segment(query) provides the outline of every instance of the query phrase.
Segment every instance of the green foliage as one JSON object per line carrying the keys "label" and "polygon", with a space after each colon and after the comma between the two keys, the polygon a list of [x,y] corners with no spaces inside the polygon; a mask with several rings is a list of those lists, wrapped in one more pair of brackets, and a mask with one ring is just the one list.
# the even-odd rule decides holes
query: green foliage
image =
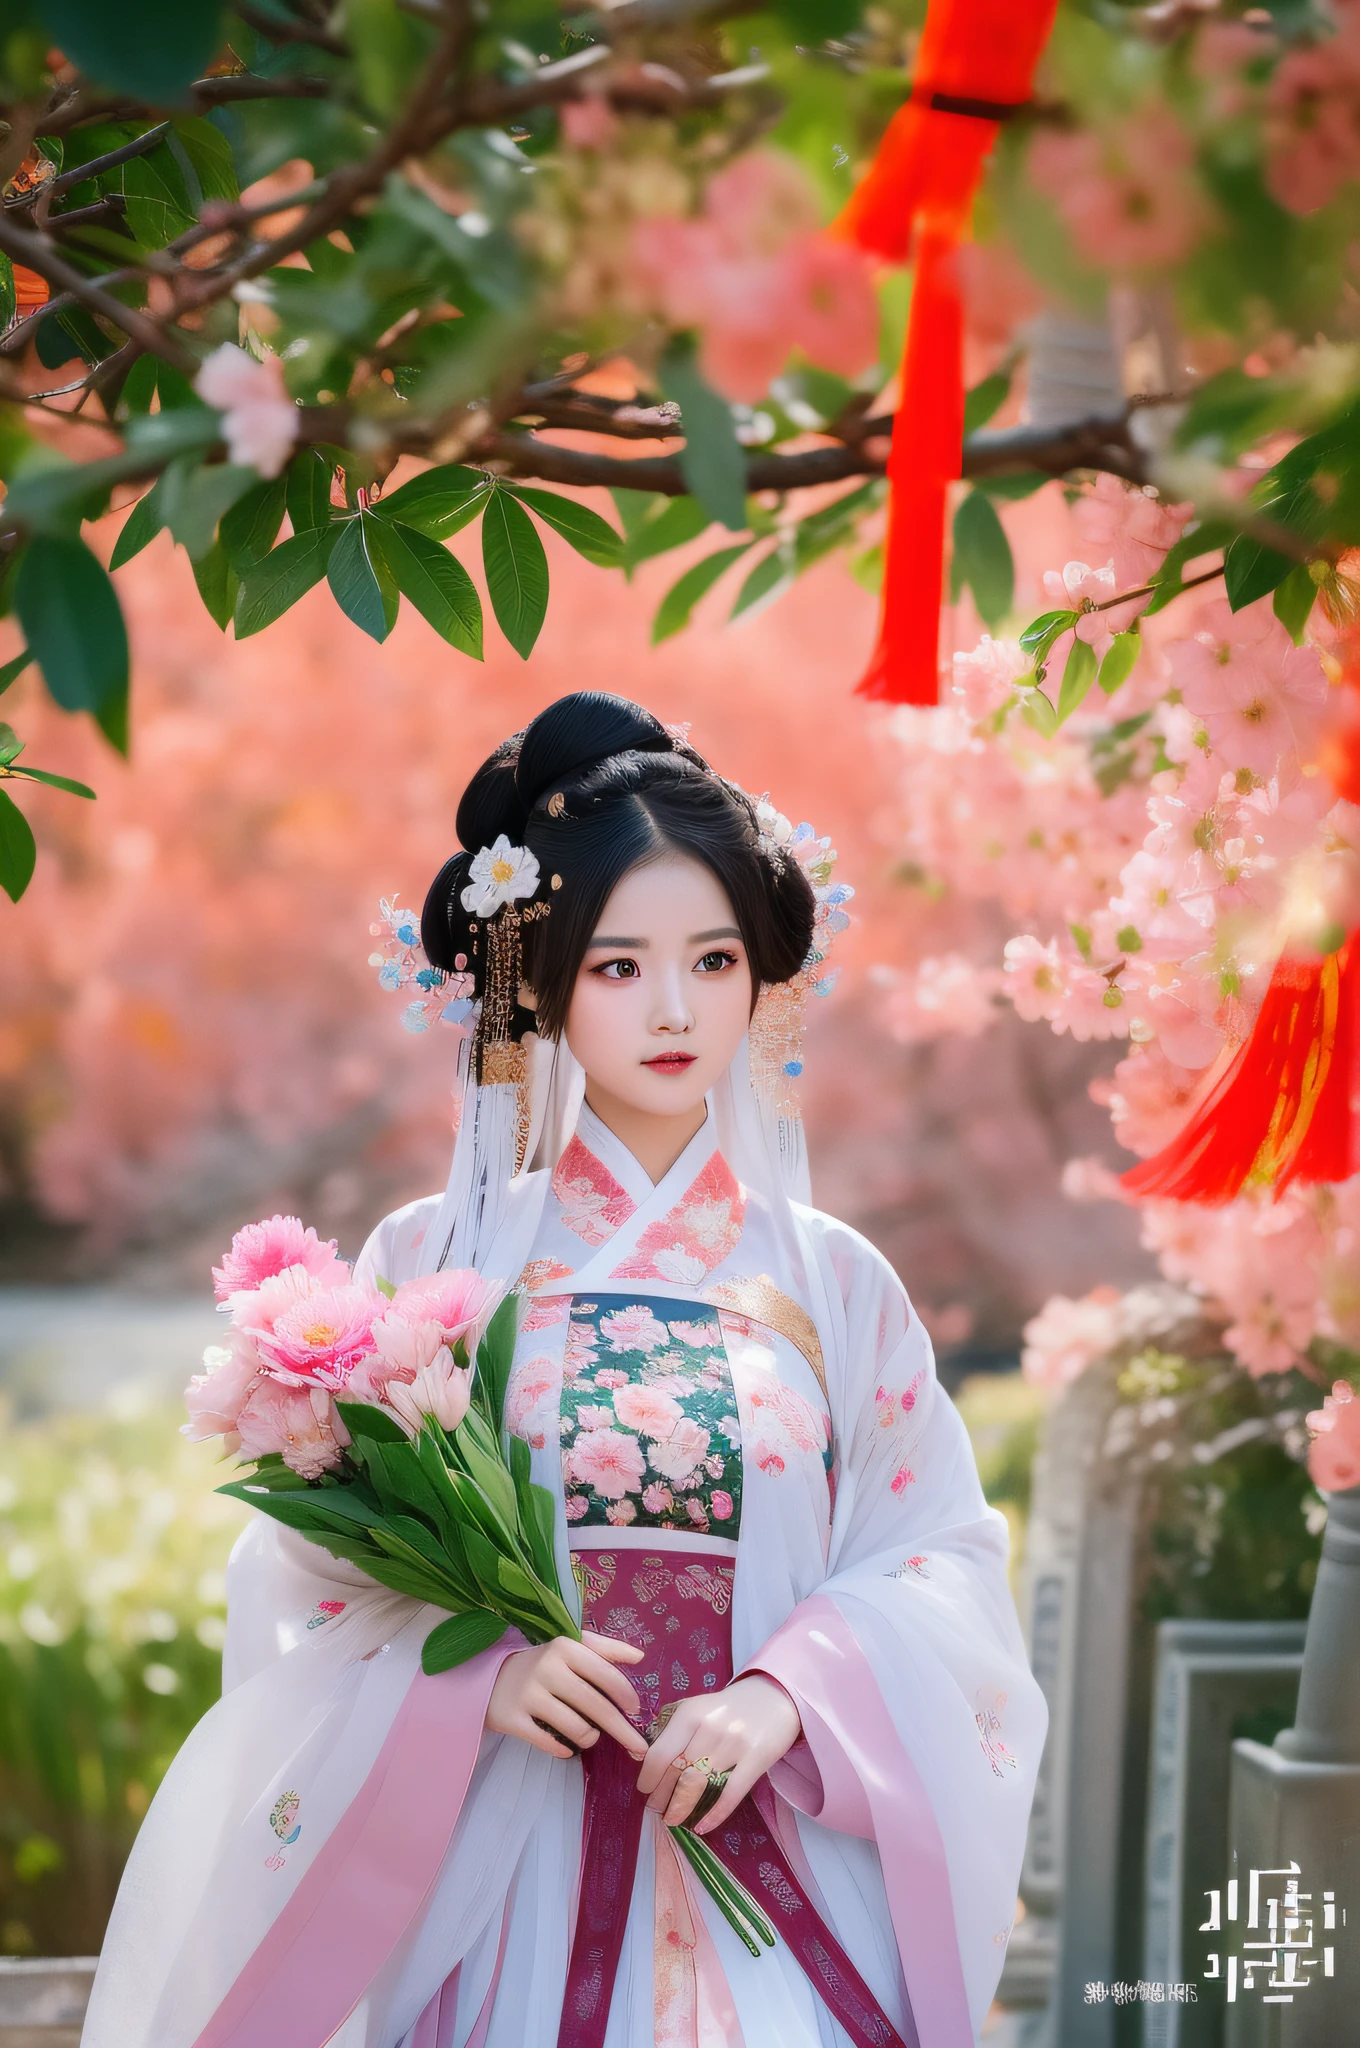
{"label": "green foliage", "polygon": [[1010,546],[999,518],[986,493],[976,489],[963,498],[954,517],[951,574],[951,602],[957,602],[965,586],[971,589],[978,612],[986,625],[994,631],[1010,613],[1014,599],[1014,567]]}
{"label": "green foliage", "polygon": [[483,564],[492,605],[503,634],[521,657],[527,659],[541,630],[548,603],[548,565],[542,544],[527,514],[507,491],[499,490],[490,493],[482,523]]}
{"label": "green foliage", "polygon": [[688,351],[673,350],[662,366],[661,383],[666,396],[678,404],[686,438],[680,464],[689,490],[710,518],[736,532],[746,527],[744,456],[736,434],[730,406],[704,381]]}
{"label": "green foliage", "polygon": [[0,1926],[4,1951],[56,1955],[97,1952],[123,1862],[145,1808],[186,1733],[219,1696],[227,1552],[244,1519],[242,1509],[215,1496],[212,1455],[178,1435],[179,1408],[139,1409],[125,1402],[114,1410],[20,1423],[7,1414],[0,1429]]}

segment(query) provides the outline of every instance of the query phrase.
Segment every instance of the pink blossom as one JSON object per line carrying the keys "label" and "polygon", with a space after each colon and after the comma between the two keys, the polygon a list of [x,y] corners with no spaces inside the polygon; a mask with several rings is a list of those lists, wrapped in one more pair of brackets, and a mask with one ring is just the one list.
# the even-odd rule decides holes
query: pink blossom
{"label": "pink blossom", "polygon": [[1178,541],[1192,509],[1188,504],[1168,505],[1156,495],[1102,471],[1075,507],[1074,520],[1084,538],[1094,543],[1101,554],[1109,556],[1116,590],[1136,588],[1149,581],[1159,570],[1167,552]]}
{"label": "pink blossom", "polygon": [[1104,1097],[1111,1111],[1115,1135],[1122,1146],[1143,1157],[1161,1149],[1183,1127],[1191,1100],[1202,1084],[1202,1074],[1177,1064],[1167,1055],[1163,1042],[1138,1047],[1115,1068],[1108,1094]]}
{"label": "pink blossom", "polygon": [[375,1349],[372,1325],[386,1305],[377,1291],[353,1285],[319,1290],[279,1314],[271,1331],[256,1333],[261,1353],[273,1374],[290,1384],[343,1387],[357,1361]]}
{"label": "pink blossom", "polygon": [[647,1386],[630,1384],[618,1389],[614,1396],[614,1409],[619,1422],[638,1433],[654,1438],[666,1437],[684,1414],[676,1400]]}
{"label": "pink blossom", "polygon": [[1319,1490],[1325,1492],[1345,1491],[1360,1486],[1360,1406],[1349,1383],[1337,1379],[1320,1410],[1310,1412],[1306,1418],[1311,1438],[1308,1462],[1310,1474]]}
{"label": "pink blossom", "polygon": [[569,1478],[593,1488],[603,1498],[618,1499],[640,1488],[644,1472],[643,1454],[636,1437],[615,1429],[600,1429],[582,1432],[567,1453],[565,1462]]}
{"label": "pink blossom", "polygon": [[612,1390],[627,1386],[630,1382],[628,1373],[616,1369],[606,1368],[600,1370],[594,1375],[593,1384],[601,1389]]}
{"label": "pink blossom", "polygon": [[648,1462],[654,1471],[673,1482],[682,1484],[689,1479],[695,1468],[708,1452],[710,1433],[689,1417],[682,1416],[665,1438],[652,1443],[648,1455]]}
{"label": "pink blossom", "polygon": [[900,1495],[908,1485],[915,1483],[915,1475],[909,1466],[903,1465],[895,1473],[890,1483],[891,1492],[895,1495]]}
{"label": "pink blossom", "polygon": [[1003,976],[993,965],[981,966],[958,953],[929,956],[900,976],[895,976],[885,1015],[894,1037],[904,1043],[922,1043],[951,1032],[974,1038],[994,1023],[998,1014],[996,999],[1003,987]]}
{"label": "pink blossom", "polygon": [[613,1408],[601,1406],[582,1406],[576,1410],[576,1420],[581,1429],[589,1431],[608,1430],[613,1428],[616,1418]]}
{"label": "pink blossom", "polygon": [[637,1351],[649,1354],[669,1341],[666,1326],[644,1305],[634,1305],[602,1318],[599,1327],[614,1353]]}
{"label": "pink blossom", "polygon": [[271,1376],[263,1376],[239,1414],[237,1428],[245,1455],[252,1460],[279,1453],[286,1464],[301,1476],[310,1480],[339,1465],[342,1447],[350,1441],[329,1394],[319,1387],[286,1386]]}
{"label": "pink blossom", "polygon": [[694,1348],[706,1347],[712,1339],[713,1332],[710,1324],[685,1321],[674,1321],[669,1324],[669,1331],[673,1340]]}
{"label": "pink blossom", "polygon": [[709,1515],[702,1502],[692,1497],[685,1504],[686,1513],[691,1521],[702,1531],[706,1531],[709,1526]]}
{"label": "pink blossom", "polygon": [[340,1284],[349,1278],[349,1267],[339,1258],[336,1241],[321,1242],[312,1228],[303,1226],[298,1217],[276,1214],[271,1218],[248,1225],[236,1232],[220,1267],[212,1268],[216,1297],[221,1302],[238,1292],[255,1290],[262,1282],[297,1264],[323,1284]]}
{"label": "pink blossom", "polygon": [[1117,1338],[1120,1294],[1114,1287],[1098,1287],[1079,1301],[1055,1294],[1025,1326],[1021,1363],[1025,1378],[1053,1393],[1069,1385],[1095,1360],[1109,1351]]}
{"label": "pink blossom", "polygon": [[448,1347],[442,1347],[430,1363],[418,1370],[410,1383],[395,1377],[388,1381],[385,1391],[386,1404],[410,1437],[417,1435],[424,1420],[430,1417],[448,1431],[456,1429],[465,1417],[470,1401],[472,1374],[470,1368],[459,1368]]}
{"label": "pink blossom", "polygon": [[1059,957],[1056,941],[1043,942],[1025,933],[1009,940],[1005,948],[1006,991],[1019,1015],[1027,1021],[1051,1020],[1057,1016],[1059,1004],[1066,990],[1065,968]]}
{"label": "pink blossom", "polygon": [[565,1498],[564,1505],[565,1517],[570,1522],[582,1520],[588,1512],[589,1502],[583,1494],[568,1494]]}
{"label": "pink blossom", "polygon": [[1319,44],[1289,49],[1276,69],[1267,96],[1266,129],[1269,150],[1267,183],[1274,198],[1296,214],[1308,214],[1327,204],[1342,186],[1360,175],[1360,27],[1349,7],[1341,15],[1340,32]]}
{"label": "pink blossom", "polygon": [[1215,754],[1227,766],[1248,768],[1268,779],[1276,773],[1282,757],[1308,757],[1316,740],[1326,700],[1326,682],[1317,653],[1312,647],[1295,647],[1265,599],[1234,614],[1223,600],[1207,608],[1205,627],[1191,640],[1175,642],[1167,648],[1167,660],[1187,705],[1202,718]]}
{"label": "pink blossom", "polygon": [[636,1504],[632,1499],[624,1498],[617,1501],[611,1501],[606,1510],[606,1518],[611,1525],[626,1526],[636,1521],[637,1509]]}
{"label": "pink blossom", "polygon": [[285,389],[282,360],[271,354],[260,361],[234,344],[225,343],[212,352],[205,360],[194,382],[196,391],[206,404],[223,413],[223,432],[231,462],[256,469],[262,477],[278,477],[292,455],[298,432],[298,410]]}
{"label": "pink blossom", "polygon": [[816,196],[808,178],[791,159],[769,149],[746,151],[709,182],[700,214],[690,219],[650,218],[638,223],[633,232],[633,269],[643,288],[674,325],[697,327],[701,333],[700,363],[706,377],[730,398],[751,401],[762,397],[794,347],[841,376],[852,377],[873,362],[877,343],[877,311],[868,264],[850,244],[824,240],[817,232]]}
{"label": "pink blossom", "polygon": [[726,1490],[716,1489],[711,1496],[711,1508],[714,1519],[721,1521],[729,1520],[733,1514],[734,1504],[731,1496]]}
{"label": "pink blossom", "polygon": [[444,1332],[436,1320],[417,1322],[391,1309],[373,1322],[372,1331],[375,1355],[368,1368],[376,1378],[387,1379],[395,1376],[410,1382],[417,1372],[430,1365],[445,1344]]}
{"label": "pink blossom", "polygon": [[228,1347],[210,1346],[204,1351],[205,1374],[194,1376],[184,1394],[190,1420],[181,1427],[181,1433],[194,1442],[217,1436],[235,1437],[239,1412],[264,1368],[254,1344],[237,1330]]}
{"label": "pink blossom", "polygon": [[961,703],[970,718],[981,721],[1008,700],[1019,678],[1029,673],[1032,665],[1016,641],[994,639],[984,633],[975,649],[964,652],[955,652],[952,658],[952,693]]}
{"label": "pink blossom", "polygon": [[527,1360],[513,1369],[507,1389],[505,1405],[506,1426],[511,1433],[523,1437],[535,1448],[542,1448],[545,1442],[547,1415],[537,1412],[557,1395],[559,1375],[551,1359],[540,1357]]}
{"label": "pink blossom", "polygon": [[663,1514],[674,1505],[674,1496],[669,1488],[658,1482],[649,1482],[642,1492],[642,1501],[644,1509],[651,1514]]}
{"label": "pink blossom", "polygon": [[759,1469],[773,1476],[782,1475],[786,1468],[786,1462],[783,1456],[765,1441],[758,1439],[754,1445],[753,1456]]}
{"label": "pink blossom", "polygon": [[1098,267],[1121,275],[1181,262],[1190,254],[1208,224],[1209,210],[1194,173],[1194,150],[1189,136],[1168,106],[1151,100],[1128,120],[1068,131],[1043,129],[1030,147],[1027,169],[1035,185],[1053,201],[1083,258]]}

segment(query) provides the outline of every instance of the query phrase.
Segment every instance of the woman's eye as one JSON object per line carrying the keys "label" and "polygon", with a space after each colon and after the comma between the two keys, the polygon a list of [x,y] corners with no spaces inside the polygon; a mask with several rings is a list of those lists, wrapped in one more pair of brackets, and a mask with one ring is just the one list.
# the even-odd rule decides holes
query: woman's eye
{"label": "woman's eye", "polygon": [[640,968],[635,960],[625,958],[604,963],[593,971],[602,976],[615,979],[628,979],[637,978],[640,973]]}
{"label": "woman's eye", "polygon": [[719,972],[738,963],[736,953],[722,950],[715,950],[704,955],[697,964],[697,970],[706,973]]}

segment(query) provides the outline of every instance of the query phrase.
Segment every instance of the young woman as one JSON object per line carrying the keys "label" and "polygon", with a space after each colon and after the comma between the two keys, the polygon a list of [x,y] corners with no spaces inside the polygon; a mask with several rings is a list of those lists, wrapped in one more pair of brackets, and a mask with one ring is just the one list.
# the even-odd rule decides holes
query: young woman
{"label": "young woman", "polygon": [[[387,1217],[364,1248],[355,1277],[393,1281],[470,1264],[520,1290],[522,1315],[506,1415],[557,1501],[560,1574],[579,1588],[585,1637],[529,1648],[515,1635],[439,1679],[420,1674],[420,1647],[436,1615],[260,1517],[232,1554],[224,1699],[186,1744],[147,1817],[116,1907],[85,2033],[86,2048],[460,2048],[970,2048],[1001,1972],[1045,1718],[1007,1587],[1005,1520],[985,1505],[964,1427],[935,1378],[929,1341],[892,1269],[851,1229],[808,1207],[800,1130],[787,1098],[805,990],[823,955],[827,918],[794,837],[637,705],[589,692],[555,703],[477,772],[457,814],[462,847],[432,884],[421,925],[426,953],[472,1004],[459,1132],[448,1189]],[[763,1903],[777,1944],[753,1958],[691,1875],[666,1828],[688,1818]]]}

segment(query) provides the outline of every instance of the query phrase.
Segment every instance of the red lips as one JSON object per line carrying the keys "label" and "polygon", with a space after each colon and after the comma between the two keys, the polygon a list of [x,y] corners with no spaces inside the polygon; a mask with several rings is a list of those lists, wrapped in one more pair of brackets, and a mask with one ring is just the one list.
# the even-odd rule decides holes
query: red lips
{"label": "red lips", "polygon": [[659,1073],[672,1074],[681,1073],[694,1063],[695,1056],[686,1053],[676,1052],[657,1056],[643,1063],[650,1069]]}

